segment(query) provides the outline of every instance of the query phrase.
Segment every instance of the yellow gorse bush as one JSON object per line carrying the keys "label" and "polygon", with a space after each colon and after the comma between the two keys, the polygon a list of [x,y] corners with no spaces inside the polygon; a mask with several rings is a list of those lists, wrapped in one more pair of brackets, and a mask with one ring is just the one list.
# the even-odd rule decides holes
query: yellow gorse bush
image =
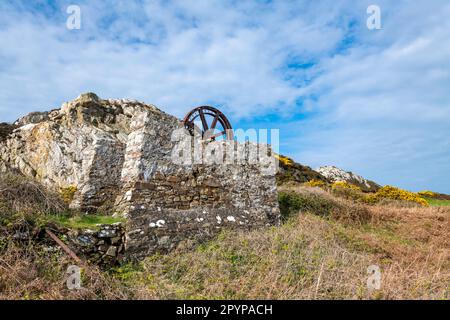
{"label": "yellow gorse bush", "polygon": [[277,158],[280,162],[286,166],[292,166],[294,162],[293,161],[293,160],[287,157],[281,155],[275,154],[275,158]]}
{"label": "yellow gorse bush", "polygon": [[311,187],[322,187],[326,186],[326,183],[323,181],[315,179],[313,179],[303,184],[306,186]]}
{"label": "yellow gorse bush", "polygon": [[332,189],[336,189],[340,188],[356,190],[361,191],[361,189],[359,187],[349,183],[345,181],[337,181],[332,184]]}
{"label": "yellow gorse bush", "polygon": [[428,202],[418,194],[404,190],[391,186],[384,186],[375,193],[366,197],[366,201],[370,203],[375,203],[383,199],[388,199],[408,201],[414,202],[419,204],[423,206],[428,206]]}
{"label": "yellow gorse bush", "polygon": [[431,191],[425,190],[426,191],[422,191],[418,192],[418,195],[424,197],[428,197],[432,198],[436,196],[436,193],[435,193]]}

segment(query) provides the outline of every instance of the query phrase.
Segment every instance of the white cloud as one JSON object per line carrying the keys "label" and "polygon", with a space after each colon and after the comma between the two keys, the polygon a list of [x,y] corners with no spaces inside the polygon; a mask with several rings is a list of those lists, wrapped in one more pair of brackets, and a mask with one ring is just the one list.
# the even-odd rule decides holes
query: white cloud
{"label": "white cloud", "polygon": [[3,44],[3,55],[11,57],[14,62],[1,64],[4,71],[0,77],[0,83],[5,86],[5,93],[0,95],[0,117],[9,120],[34,109],[57,105],[64,100],[74,98],[80,91],[94,91],[104,97],[116,97],[129,96],[156,104],[180,116],[191,107],[203,103],[213,102],[224,106],[235,118],[289,106],[293,107],[300,90],[284,79],[282,69],[289,56],[309,57],[331,49],[341,40],[342,32],[337,26],[327,26],[330,17],[317,16],[317,21],[308,15],[311,9],[299,16],[292,14],[292,6],[280,2],[270,6],[251,2],[228,4],[222,1],[185,1],[165,2],[149,1],[142,5],[130,2],[82,3],[82,29],[78,31],[64,29],[65,7],[55,13],[60,15],[59,19],[46,19],[37,13],[10,10],[10,15],[2,17],[8,25],[0,30],[0,38]]}
{"label": "white cloud", "polygon": [[[450,59],[450,23],[449,19],[450,5],[438,2],[427,2],[427,10],[422,11],[420,5],[413,10],[408,7],[403,8],[410,13],[404,21],[405,11],[390,12],[390,20],[385,24],[383,32],[389,37],[389,42],[384,39],[381,44],[373,43],[369,48],[364,45],[356,46],[345,54],[322,60],[320,65],[321,75],[309,86],[303,89],[304,95],[312,95],[319,98],[305,103],[319,114],[304,123],[306,127],[300,140],[308,147],[297,150],[297,158],[304,162],[317,166],[325,164],[336,164],[363,174],[386,184],[395,184],[414,190],[430,188],[443,192],[450,192],[450,125]],[[434,19],[421,18],[423,13],[433,8]],[[409,34],[409,27],[416,32],[413,36]],[[398,37],[390,37],[391,29]]]}
{"label": "white cloud", "polygon": [[[450,193],[449,137],[450,105],[450,40],[450,7],[446,0],[410,1],[375,1],[382,9],[382,31],[369,31],[366,27],[366,9],[373,1],[259,1],[77,1],[82,8],[82,30],[72,31],[65,29],[65,5],[53,9],[44,2],[0,3],[0,120],[9,122],[30,111],[47,110],[77,96],[80,92],[93,91],[103,97],[129,97],[152,103],[180,117],[192,106],[207,103],[219,104],[236,121],[281,112],[283,119],[270,125],[282,127],[282,150],[295,155],[298,160],[309,165],[335,164],[382,182],[414,189],[431,188]],[[287,68],[287,63],[311,65],[307,69]],[[298,122],[288,118],[305,114],[304,120]]]}

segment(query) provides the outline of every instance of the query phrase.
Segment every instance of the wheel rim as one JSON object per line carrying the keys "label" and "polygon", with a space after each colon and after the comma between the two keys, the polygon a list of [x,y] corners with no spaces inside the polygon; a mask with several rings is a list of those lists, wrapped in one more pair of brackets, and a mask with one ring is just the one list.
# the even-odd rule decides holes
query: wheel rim
{"label": "wheel rim", "polygon": [[231,125],[229,121],[221,111],[211,106],[201,106],[196,108],[195,108],[188,113],[183,120],[185,128],[193,135],[195,130],[201,135],[203,140],[221,140],[219,139],[233,140],[234,138]]}

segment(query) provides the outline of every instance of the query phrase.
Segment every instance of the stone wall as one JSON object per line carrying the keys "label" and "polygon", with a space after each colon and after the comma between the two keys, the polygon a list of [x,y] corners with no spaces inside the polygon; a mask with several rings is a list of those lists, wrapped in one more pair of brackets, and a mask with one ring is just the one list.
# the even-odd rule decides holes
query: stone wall
{"label": "stone wall", "polygon": [[110,266],[122,260],[125,252],[125,229],[121,223],[117,223],[113,224],[105,224],[99,226],[98,230],[83,229],[81,230],[71,230],[66,233],[66,237],[69,242],[70,247],[74,248],[77,254],[89,261],[97,264]]}
{"label": "stone wall", "polygon": [[194,165],[184,167],[176,172],[172,172],[167,168],[162,168],[144,180],[127,183],[124,187],[123,197],[118,201],[118,208],[122,209],[121,213],[129,219],[127,238],[127,257],[138,258],[159,251],[169,251],[181,241],[187,238],[198,240],[208,238],[224,227],[249,229],[279,223],[279,215],[276,191],[273,176],[261,176],[259,165],[228,165],[224,166],[206,165]]}
{"label": "stone wall", "polygon": [[[18,170],[26,175],[34,177],[50,187],[62,189],[70,187],[76,191],[71,206],[87,212],[93,212],[106,205],[113,206],[116,215],[127,217],[125,255],[128,259],[138,259],[157,251],[168,251],[184,239],[205,239],[224,227],[249,228],[279,223],[279,215],[274,174],[264,173],[265,167],[258,163],[237,160],[228,165],[204,163],[178,164],[173,160],[173,151],[178,142],[172,134],[183,126],[180,120],[165,113],[153,106],[129,100],[102,100],[93,94],[84,94],[75,100],[64,104],[61,109],[24,117],[16,122],[19,126],[0,143],[0,170]],[[239,154],[249,154],[245,145],[234,142],[204,142],[197,138],[189,148],[202,145],[202,154],[195,159],[210,156],[208,152],[224,143]],[[266,151],[267,146],[253,145]]]}

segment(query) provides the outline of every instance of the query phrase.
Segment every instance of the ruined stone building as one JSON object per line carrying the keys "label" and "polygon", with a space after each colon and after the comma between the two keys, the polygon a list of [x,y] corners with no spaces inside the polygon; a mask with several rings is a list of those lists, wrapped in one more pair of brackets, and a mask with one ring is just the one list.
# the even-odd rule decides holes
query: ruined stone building
{"label": "ruined stone building", "polygon": [[174,141],[172,132],[184,127],[180,120],[150,105],[128,100],[103,100],[92,94],[84,94],[72,102],[66,103],[59,109],[48,112],[30,114],[16,121],[14,129],[0,140],[0,171],[16,170],[27,176],[34,177],[49,187],[61,190],[69,188],[75,192],[69,206],[91,213],[108,208],[114,208],[114,214],[126,217],[126,256],[133,259],[140,258],[158,251],[168,251],[185,238],[200,239],[209,237],[224,227],[249,228],[279,223],[279,215],[275,179],[274,175],[264,174],[260,164],[238,163],[223,165],[198,163],[176,164],[173,160]]}

